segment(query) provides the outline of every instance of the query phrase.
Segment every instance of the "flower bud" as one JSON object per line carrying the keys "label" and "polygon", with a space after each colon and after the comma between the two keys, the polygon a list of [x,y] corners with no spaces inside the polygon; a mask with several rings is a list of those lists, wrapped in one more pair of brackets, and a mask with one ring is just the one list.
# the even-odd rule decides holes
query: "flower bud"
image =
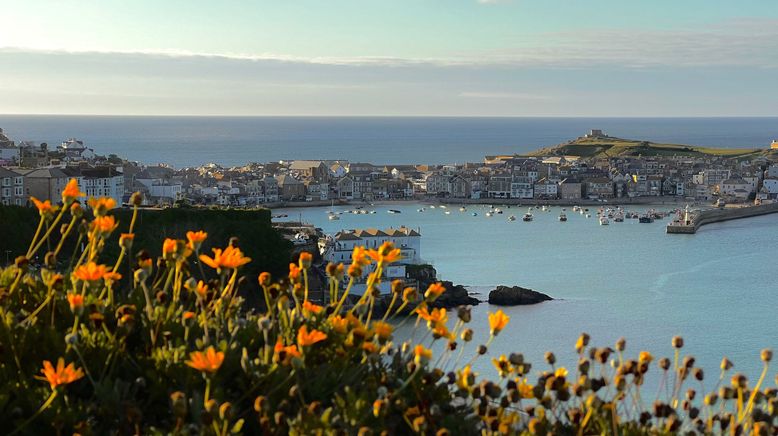
{"label": "flower bud", "polygon": [[683,347],[684,343],[683,338],[680,336],[674,336],[671,341],[673,348],[679,349]]}
{"label": "flower bud", "polygon": [[134,206],[138,206],[142,205],[143,201],[143,197],[141,193],[142,192],[135,192],[131,195],[130,200],[130,205]]}

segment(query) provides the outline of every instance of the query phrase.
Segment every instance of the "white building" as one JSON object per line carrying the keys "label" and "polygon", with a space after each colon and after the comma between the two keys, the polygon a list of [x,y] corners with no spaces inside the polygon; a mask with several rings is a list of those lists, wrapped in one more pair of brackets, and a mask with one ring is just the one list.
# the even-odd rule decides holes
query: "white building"
{"label": "white building", "polygon": [[[323,253],[323,257],[326,262],[343,263],[347,269],[351,262],[352,253],[355,247],[363,246],[369,249],[377,249],[385,242],[391,242],[401,250],[402,259],[386,267],[384,274],[384,279],[380,287],[382,293],[388,293],[390,289],[390,284],[393,279],[406,279],[405,266],[411,264],[421,264],[420,249],[420,243],[421,237],[420,232],[403,226],[398,228],[380,229],[367,229],[345,230],[339,232],[328,241]],[[352,288],[355,294],[363,294],[366,288],[365,283],[368,273],[374,270],[369,267],[365,269],[362,279]]]}
{"label": "white building", "polygon": [[81,190],[85,193],[87,198],[92,197],[110,197],[114,199],[117,205],[121,205],[124,192],[124,175],[117,168],[111,167],[100,167],[96,168],[85,168],[80,170],[80,182]]}

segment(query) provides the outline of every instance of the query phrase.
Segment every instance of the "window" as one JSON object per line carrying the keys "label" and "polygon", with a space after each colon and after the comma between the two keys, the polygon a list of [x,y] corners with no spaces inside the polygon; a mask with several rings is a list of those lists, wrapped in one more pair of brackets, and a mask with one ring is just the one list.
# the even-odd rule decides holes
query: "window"
{"label": "window", "polygon": [[23,177],[16,177],[15,180],[15,185],[23,185]]}
{"label": "window", "polygon": [[3,186],[9,186],[11,185],[11,181],[10,177],[6,177],[4,178],[3,179]]}
{"label": "window", "polygon": [[22,196],[24,195],[23,188],[24,187],[18,186],[15,189],[15,195],[18,196]]}

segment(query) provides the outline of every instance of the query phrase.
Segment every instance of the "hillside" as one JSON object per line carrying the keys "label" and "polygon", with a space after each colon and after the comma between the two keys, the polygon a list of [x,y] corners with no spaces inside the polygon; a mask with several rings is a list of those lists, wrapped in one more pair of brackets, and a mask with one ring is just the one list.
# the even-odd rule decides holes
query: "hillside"
{"label": "hillside", "polygon": [[580,137],[571,141],[551,147],[542,148],[529,154],[529,156],[547,156],[554,155],[558,156],[603,157],[630,156],[692,156],[696,157],[705,156],[712,156],[730,158],[756,157],[762,155],[776,156],[775,150],[765,149],[730,149],[694,146],[679,144],[670,144],[610,137]]}

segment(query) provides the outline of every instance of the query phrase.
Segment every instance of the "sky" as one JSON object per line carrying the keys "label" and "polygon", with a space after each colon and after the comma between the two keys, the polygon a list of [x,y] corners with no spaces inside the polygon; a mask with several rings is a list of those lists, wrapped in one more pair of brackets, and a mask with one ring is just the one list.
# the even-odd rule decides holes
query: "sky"
{"label": "sky", "polygon": [[283,1],[121,0],[0,0],[0,114],[224,115],[555,116],[778,116],[778,0],[634,0],[287,0]]}

